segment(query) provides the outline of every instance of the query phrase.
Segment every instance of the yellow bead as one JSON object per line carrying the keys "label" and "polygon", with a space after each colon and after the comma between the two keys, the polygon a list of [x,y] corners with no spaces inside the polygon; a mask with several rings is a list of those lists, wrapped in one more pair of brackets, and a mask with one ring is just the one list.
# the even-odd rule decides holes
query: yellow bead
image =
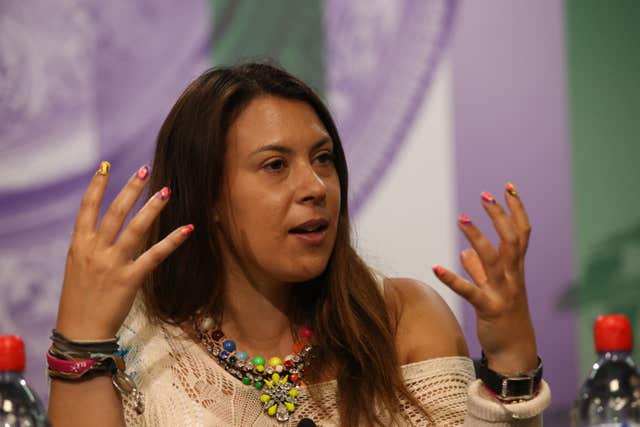
{"label": "yellow bead", "polygon": [[280,380],[280,384],[283,385],[285,385],[287,383],[288,379],[288,375],[286,375]]}
{"label": "yellow bead", "polygon": [[282,364],[282,362],[280,358],[278,357],[273,357],[269,359],[269,365],[274,367],[278,365]]}
{"label": "yellow bead", "polygon": [[295,405],[292,403],[288,402],[284,402],[284,404],[288,411],[291,412],[295,411]]}
{"label": "yellow bead", "polygon": [[277,405],[272,405],[272,406],[268,408],[268,415],[273,416],[275,415],[277,409]]}
{"label": "yellow bead", "polygon": [[274,388],[274,386],[272,382],[268,380],[265,379],[264,381],[266,385],[270,388]]}
{"label": "yellow bead", "polygon": [[280,378],[280,375],[277,373],[273,373],[272,375],[272,379],[275,383],[279,382]]}
{"label": "yellow bead", "polygon": [[298,390],[294,388],[290,390],[289,393],[290,396],[294,397],[298,396]]}
{"label": "yellow bead", "polygon": [[271,398],[270,396],[266,394],[262,394],[260,398],[261,402],[265,403],[269,401]]}
{"label": "yellow bead", "polygon": [[263,372],[265,368],[264,365],[259,365],[255,367],[258,372]]}

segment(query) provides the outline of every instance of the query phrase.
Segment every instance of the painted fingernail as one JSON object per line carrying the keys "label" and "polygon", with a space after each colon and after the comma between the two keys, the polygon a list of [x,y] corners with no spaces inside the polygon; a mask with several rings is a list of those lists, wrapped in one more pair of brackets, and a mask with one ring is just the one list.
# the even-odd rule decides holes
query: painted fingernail
{"label": "painted fingernail", "polygon": [[147,178],[149,174],[149,166],[145,165],[145,166],[140,167],[136,174],[138,178],[143,180]]}
{"label": "painted fingernail", "polygon": [[458,219],[459,223],[463,224],[464,225],[471,225],[472,223],[471,219],[466,215],[465,214],[461,214]]}
{"label": "painted fingernail", "polygon": [[518,197],[518,193],[514,185],[510,182],[508,182],[505,186],[505,190],[506,190],[508,194],[514,197]]}
{"label": "painted fingernail", "polygon": [[482,200],[486,202],[486,203],[495,204],[496,202],[496,201],[492,194],[488,192],[484,191],[486,192],[482,192],[481,195]]}
{"label": "painted fingernail", "polygon": [[189,235],[193,232],[195,227],[194,226],[193,224],[189,224],[183,227],[182,226],[181,232],[184,236],[188,236]]}
{"label": "painted fingernail", "polygon": [[102,161],[99,166],[99,167],[96,172],[96,174],[102,175],[104,176],[108,175],[111,167],[110,163],[107,161]]}
{"label": "painted fingernail", "polygon": [[432,268],[432,269],[434,273],[437,277],[441,277],[445,272],[445,269],[442,267],[438,265],[434,265]]}
{"label": "painted fingernail", "polygon": [[165,186],[166,187],[164,187],[156,193],[157,197],[161,200],[166,200],[170,197],[171,193],[171,192],[170,188]]}

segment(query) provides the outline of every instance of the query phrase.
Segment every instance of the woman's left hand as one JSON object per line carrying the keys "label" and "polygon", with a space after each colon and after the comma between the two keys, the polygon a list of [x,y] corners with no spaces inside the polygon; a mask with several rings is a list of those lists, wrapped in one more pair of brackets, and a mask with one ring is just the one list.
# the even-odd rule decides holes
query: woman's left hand
{"label": "woman's left hand", "polygon": [[529,311],[525,283],[525,255],[527,250],[531,229],[525,209],[513,185],[508,183],[505,188],[505,198],[510,214],[504,210],[489,193],[481,193],[481,203],[491,219],[500,238],[500,243],[497,250],[469,218],[462,214],[458,221],[458,225],[472,246],[461,253],[461,262],[473,283],[440,266],[433,266],[434,273],[446,285],[469,302],[475,308],[477,319],[477,331],[480,343],[488,361],[488,366],[495,371],[507,374],[527,371],[537,367],[537,351],[535,335]]}

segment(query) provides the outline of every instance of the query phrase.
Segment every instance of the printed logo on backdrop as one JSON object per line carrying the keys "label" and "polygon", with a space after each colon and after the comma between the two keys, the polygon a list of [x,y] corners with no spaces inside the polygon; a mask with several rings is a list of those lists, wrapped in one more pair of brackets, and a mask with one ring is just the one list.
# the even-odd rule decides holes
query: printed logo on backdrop
{"label": "printed logo on backdrop", "polygon": [[442,0],[413,0],[404,1],[364,0],[352,1],[330,0],[325,12],[327,24],[327,93],[331,108],[336,118],[349,162],[351,207],[355,213],[366,201],[384,175],[404,142],[406,134],[413,124],[418,110],[424,101],[426,92],[452,29],[456,1]]}
{"label": "printed logo on backdrop", "polygon": [[[234,7],[242,2],[116,0],[107,2],[68,0],[47,3],[15,0],[3,5],[0,25],[0,185],[0,333],[18,333],[26,338],[30,381],[41,396],[47,395],[43,356],[48,344],[49,331],[54,323],[69,238],[81,196],[99,161],[107,158],[113,164],[110,188],[104,199],[111,201],[132,170],[150,161],[155,138],[161,122],[178,95],[193,78],[212,63],[211,41],[215,44],[252,27],[249,17],[243,21],[232,14],[247,14],[247,7]],[[337,120],[349,162],[352,211],[357,212],[371,194],[398,152],[419,108],[449,36],[456,2],[444,0],[383,1],[371,0],[317,2],[316,7],[323,18],[313,17],[295,0],[285,4],[285,11],[294,9],[301,19],[315,19],[324,32],[321,55],[325,94]],[[291,48],[288,28],[280,16],[254,16],[250,19],[268,20],[263,27],[277,35],[271,56],[288,68],[287,58],[294,56],[303,62],[309,55],[304,41],[318,36],[316,27],[297,25],[296,44]],[[225,19],[229,25],[214,33],[210,5],[227,3]],[[241,42],[257,43],[256,38],[243,37]]]}
{"label": "printed logo on backdrop", "polygon": [[27,346],[27,374],[39,395],[46,396],[47,391],[44,358],[50,330],[54,324],[69,238],[81,197],[100,160],[107,159],[113,164],[110,188],[105,198],[111,200],[134,168],[151,161],[150,154],[161,122],[178,95],[191,80],[209,65],[208,44],[210,29],[208,3],[196,0],[178,2],[147,0],[126,1],[64,0],[53,2],[19,1],[4,2],[0,19],[0,216],[0,332],[23,335]]}

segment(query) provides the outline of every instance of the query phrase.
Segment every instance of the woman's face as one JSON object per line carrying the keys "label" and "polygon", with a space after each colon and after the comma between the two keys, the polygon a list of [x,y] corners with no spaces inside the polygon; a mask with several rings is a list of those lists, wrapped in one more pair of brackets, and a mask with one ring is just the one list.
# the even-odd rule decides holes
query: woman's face
{"label": "woman's face", "polygon": [[327,131],[311,106],[303,102],[270,96],[253,99],[229,128],[225,178],[227,189],[222,213],[226,217],[233,246],[244,267],[249,268],[256,279],[289,283],[305,281],[320,275],[325,268],[334,245],[340,208],[340,184],[333,160],[333,143]]}

